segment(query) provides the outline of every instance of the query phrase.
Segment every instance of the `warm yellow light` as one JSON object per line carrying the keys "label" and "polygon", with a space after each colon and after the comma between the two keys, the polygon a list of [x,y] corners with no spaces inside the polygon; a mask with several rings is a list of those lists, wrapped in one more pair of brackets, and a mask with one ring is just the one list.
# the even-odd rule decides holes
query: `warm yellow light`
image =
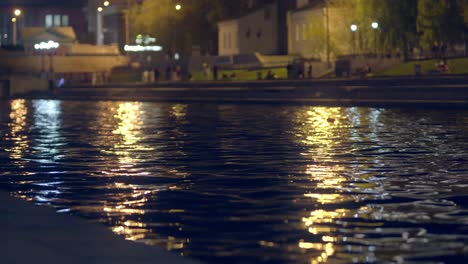
{"label": "warm yellow light", "polygon": [[106,1],[102,4],[107,7],[108,6],[110,5],[110,2],[108,1]]}
{"label": "warm yellow light", "polygon": [[175,7],[176,10],[181,10],[182,6],[179,4],[178,3]]}
{"label": "warm yellow light", "polygon": [[15,17],[16,16],[20,16],[22,12],[21,11],[20,9],[15,9],[14,12]]}
{"label": "warm yellow light", "polygon": [[97,10],[98,12],[102,12],[103,10],[103,8],[102,7],[98,7]]}
{"label": "warm yellow light", "polygon": [[14,23],[15,23],[17,19],[15,17],[10,20]]}

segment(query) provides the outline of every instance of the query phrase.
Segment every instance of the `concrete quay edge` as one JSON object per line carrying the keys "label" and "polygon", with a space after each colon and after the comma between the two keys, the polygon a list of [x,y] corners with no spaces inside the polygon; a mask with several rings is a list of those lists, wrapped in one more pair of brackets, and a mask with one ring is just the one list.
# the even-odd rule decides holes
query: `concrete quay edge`
{"label": "concrete quay edge", "polygon": [[152,247],[136,242],[127,241],[122,237],[113,234],[111,230],[102,225],[75,216],[57,213],[51,208],[36,206],[26,201],[15,198],[3,190],[0,193],[0,232],[2,236],[0,244],[1,260],[2,264],[40,263],[57,264],[69,263],[106,264],[141,264],[145,263],[170,264],[200,264],[201,262],[177,255],[160,248]]}

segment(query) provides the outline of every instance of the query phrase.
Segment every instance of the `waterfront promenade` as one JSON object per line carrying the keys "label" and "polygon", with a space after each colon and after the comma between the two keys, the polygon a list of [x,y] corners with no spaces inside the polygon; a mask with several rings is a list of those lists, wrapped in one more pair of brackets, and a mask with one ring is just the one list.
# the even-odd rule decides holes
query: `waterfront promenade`
{"label": "waterfront promenade", "polygon": [[0,191],[0,231],[2,235],[1,246],[1,264],[35,263],[62,264],[64,263],[77,264],[87,263],[91,264],[95,263],[124,264],[152,263],[165,264],[194,264],[199,262],[167,252],[160,248],[147,246],[141,243],[125,241],[123,237],[115,235],[106,227],[71,215],[59,214],[49,208],[35,206],[30,203],[12,197],[7,193]]}
{"label": "waterfront promenade", "polygon": [[440,76],[373,78],[292,80],[250,81],[173,82],[162,82],[149,84],[139,83],[131,83],[125,84],[119,83],[96,86],[83,85],[58,88],[53,92],[31,93],[17,97],[85,100],[130,100],[153,101],[190,102],[241,102],[264,103],[289,103],[319,105],[354,106],[375,106],[379,107],[392,106],[435,106],[468,107],[468,76],[460,75]]}

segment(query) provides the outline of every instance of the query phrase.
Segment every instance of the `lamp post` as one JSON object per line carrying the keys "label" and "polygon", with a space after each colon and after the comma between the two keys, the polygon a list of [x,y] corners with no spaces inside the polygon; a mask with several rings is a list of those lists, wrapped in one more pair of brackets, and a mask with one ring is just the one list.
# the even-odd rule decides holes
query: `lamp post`
{"label": "lamp post", "polygon": [[[174,57],[177,53],[178,56],[177,47],[177,43],[176,45],[178,34],[177,36],[177,31],[178,30],[174,29],[175,25],[175,22],[173,18],[171,18],[172,26],[173,28],[172,33],[173,31],[171,44],[174,54],[173,53]],[[180,12],[182,9],[182,5],[178,3],[174,6],[176,12]]]}
{"label": "lamp post", "polygon": [[379,26],[378,22],[375,22],[375,21],[371,23],[371,27],[373,28],[374,32],[374,51],[376,55],[377,53],[377,31],[379,27]]}
{"label": "lamp post", "polygon": [[102,13],[103,9],[100,5],[96,10],[97,11],[96,22],[97,29],[96,32],[96,45],[103,45],[103,32],[102,17]]}
{"label": "lamp post", "polygon": [[325,4],[325,9],[326,27],[326,49],[327,67],[330,68],[331,68],[330,57],[330,37],[329,18],[329,14],[328,1],[326,1]]}
{"label": "lamp post", "polygon": [[357,25],[353,24],[350,27],[352,39],[352,55],[354,56],[356,52],[355,45],[355,32],[356,32],[358,28]]}
{"label": "lamp post", "polygon": [[54,85],[54,80],[55,78],[54,73],[53,60],[53,56],[56,50],[59,48],[60,44],[57,42],[51,41],[46,42],[36,43],[33,48],[41,53],[41,78],[45,78],[44,73],[45,75],[45,65],[44,58],[45,54],[49,54],[49,70],[47,76],[47,77],[49,84],[49,89],[53,90],[55,86]]}
{"label": "lamp post", "polygon": [[126,0],[125,3],[126,9],[125,7],[124,14],[124,20],[125,26],[124,24],[125,36],[125,45],[130,45],[131,26],[130,23],[130,12],[131,8],[135,2],[138,6],[138,12],[140,12],[142,4],[143,4],[143,0]]}
{"label": "lamp post", "polygon": [[13,28],[12,33],[12,42],[13,46],[16,46],[17,44],[17,25],[20,14],[21,16],[22,11],[19,9],[15,9],[13,13],[14,15],[15,16],[11,19]]}

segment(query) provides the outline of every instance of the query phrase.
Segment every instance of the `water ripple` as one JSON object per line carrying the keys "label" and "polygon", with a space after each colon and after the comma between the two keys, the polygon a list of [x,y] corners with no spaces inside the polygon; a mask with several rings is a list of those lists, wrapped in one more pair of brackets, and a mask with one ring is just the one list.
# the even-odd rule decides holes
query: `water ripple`
{"label": "water ripple", "polygon": [[0,186],[12,192],[19,197],[56,208],[57,212],[77,214],[105,224],[115,233],[129,239],[161,247],[211,263],[341,263],[358,262],[413,263],[468,262],[468,254],[468,116],[466,111],[448,110],[391,109],[217,104],[172,104],[129,102],[91,102],[18,99],[0,102]]}

